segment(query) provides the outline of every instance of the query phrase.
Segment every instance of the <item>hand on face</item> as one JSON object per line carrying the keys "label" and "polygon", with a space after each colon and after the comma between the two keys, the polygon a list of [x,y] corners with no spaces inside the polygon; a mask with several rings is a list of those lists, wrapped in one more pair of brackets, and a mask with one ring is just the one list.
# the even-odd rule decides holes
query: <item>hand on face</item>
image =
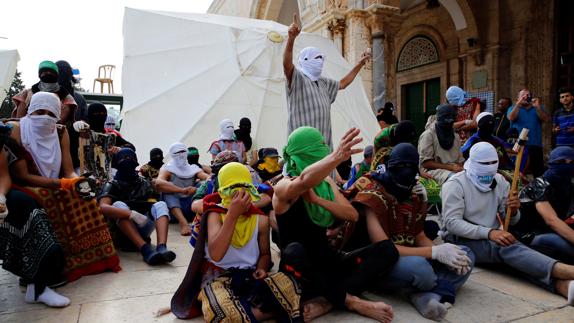
{"label": "hand on face", "polygon": [[231,203],[228,209],[228,216],[238,217],[243,214],[247,212],[252,203],[250,195],[245,190],[241,189],[234,193]]}

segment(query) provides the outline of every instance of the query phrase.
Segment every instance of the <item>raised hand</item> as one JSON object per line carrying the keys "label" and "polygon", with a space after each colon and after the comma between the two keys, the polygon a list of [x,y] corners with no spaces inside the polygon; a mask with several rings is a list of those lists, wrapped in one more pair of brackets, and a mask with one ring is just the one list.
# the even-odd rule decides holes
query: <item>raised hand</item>
{"label": "raised hand", "polygon": [[361,142],[364,138],[357,137],[361,131],[357,128],[351,128],[346,132],[341,141],[338,148],[334,152],[334,157],[341,161],[345,161],[354,154],[362,152],[364,150],[361,148],[352,148],[357,144]]}
{"label": "raised hand", "polygon": [[295,39],[300,33],[301,31],[300,27],[297,22],[297,13],[293,14],[293,21],[291,25],[289,27],[288,32],[289,38]]}
{"label": "raised hand", "polygon": [[371,52],[371,48],[366,48],[368,49],[364,52],[363,52],[359,61],[359,65],[360,64],[364,65],[365,64],[370,60],[372,56]]}

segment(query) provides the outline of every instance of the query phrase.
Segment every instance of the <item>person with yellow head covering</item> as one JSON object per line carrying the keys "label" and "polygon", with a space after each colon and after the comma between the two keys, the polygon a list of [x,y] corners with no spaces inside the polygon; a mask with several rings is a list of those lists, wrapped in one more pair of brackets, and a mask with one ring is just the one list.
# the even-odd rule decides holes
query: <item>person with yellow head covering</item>
{"label": "person with yellow head covering", "polygon": [[252,203],[259,200],[259,194],[253,183],[249,169],[244,165],[237,162],[230,162],[220,169],[218,175],[218,192],[204,197],[204,211],[200,228],[200,234],[196,243],[191,263],[185,278],[172,300],[172,312],[179,318],[189,318],[199,315],[200,310],[206,322],[218,321],[227,322],[257,322],[275,315],[282,322],[302,322],[299,309],[299,288],[295,280],[285,273],[267,273],[271,267],[269,219]]}
{"label": "person with yellow head covering", "polygon": [[390,322],[393,317],[392,308],[383,302],[372,302],[356,297],[366,290],[374,279],[388,272],[398,259],[398,252],[389,240],[378,242],[343,258],[331,248],[327,239],[327,229],[337,221],[357,222],[359,214],[343,195],[329,176],[338,164],[363,150],[354,148],[362,139],[357,137],[360,131],[354,128],[349,130],[341,140],[339,147],[331,153],[325,139],[317,129],[310,127],[300,127],[291,133],[283,153],[287,175],[274,186],[273,204],[279,230],[279,245],[281,249],[281,259],[280,269],[301,278],[304,321],[310,321],[336,307],[353,311],[381,322]]}

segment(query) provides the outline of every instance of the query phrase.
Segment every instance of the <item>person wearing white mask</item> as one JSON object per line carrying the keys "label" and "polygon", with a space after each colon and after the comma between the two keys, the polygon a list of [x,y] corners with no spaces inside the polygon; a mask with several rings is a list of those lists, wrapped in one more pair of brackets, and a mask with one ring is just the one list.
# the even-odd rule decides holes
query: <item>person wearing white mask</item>
{"label": "person wearing white mask", "polygon": [[301,50],[298,60],[298,67],[294,66],[292,53],[295,40],[301,30],[297,22],[297,14],[294,14],[293,22],[289,27],[287,42],[284,53],[283,65],[287,88],[288,126],[288,135],[296,129],[303,126],[310,126],[319,130],[325,138],[327,144],[332,148],[331,116],[330,117],[331,104],[335,101],[338,90],[342,90],[352,83],[361,69],[371,57],[370,49],[366,50],[352,70],[344,77],[338,81],[321,76],[326,57],[318,48],[308,47]]}
{"label": "person wearing white mask", "polygon": [[196,165],[189,165],[187,158],[187,148],[182,142],[176,142],[171,145],[169,149],[169,155],[171,159],[168,163],[163,165],[160,169],[158,177],[156,181],[156,187],[158,191],[163,193],[163,198],[170,210],[171,215],[179,222],[181,235],[186,236],[191,234],[191,229],[188,221],[192,220],[194,216],[191,210],[192,197],[196,190],[195,184],[197,179],[204,180],[208,179],[209,175]]}
{"label": "person wearing white mask", "polygon": [[9,151],[10,175],[16,185],[25,188],[25,193],[35,199],[45,209],[59,242],[64,250],[66,268],[64,272],[67,277],[62,277],[62,281],[73,281],[85,275],[96,274],[107,270],[120,271],[119,262],[106,221],[94,198],[93,186],[84,177],[80,177],[74,172],[70,152],[70,142],[66,127],[57,123],[61,116],[60,100],[57,95],[47,92],[38,92],[33,95],[25,117],[21,118],[19,122],[10,122],[12,129],[10,139],[5,148]]}
{"label": "person wearing white mask", "polygon": [[[497,215],[498,212],[503,222],[506,216],[511,216],[510,223],[515,225],[520,219],[520,202],[516,193],[509,196],[510,185],[501,174],[497,174],[498,164],[498,155],[495,148],[487,142],[478,142],[470,150],[470,155],[464,166],[464,171],[451,176],[442,187],[441,194],[443,208],[442,217],[446,233],[443,240],[451,243],[466,246],[473,252],[476,264],[497,263],[507,265],[538,285],[567,298],[569,306],[574,304],[574,266],[567,265],[536,251],[517,241],[511,233],[501,230],[501,224]],[[506,214],[507,206],[512,214]]]}
{"label": "person wearing white mask", "polygon": [[212,142],[208,151],[212,154],[212,160],[221,152],[226,150],[230,150],[236,153],[240,163],[247,163],[247,157],[246,148],[243,142],[236,139],[234,131],[235,131],[234,126],[232,120],[228,119],[223,119],[220,123],[220,135],[218,140]]}

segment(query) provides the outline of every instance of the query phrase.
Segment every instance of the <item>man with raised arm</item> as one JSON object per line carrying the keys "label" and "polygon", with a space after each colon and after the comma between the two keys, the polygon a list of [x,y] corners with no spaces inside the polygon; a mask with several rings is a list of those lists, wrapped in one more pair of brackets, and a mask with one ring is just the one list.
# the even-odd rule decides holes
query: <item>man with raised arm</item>
{"label": "man with raised arm", "polygon": [[327,144],[332,148],[331,118],[330,109],[336,98],[338,90],[344,89],[351,84],[361,69],[371,57],[370,49],[364,52],[355,67],[344,77],[339,81],[320,76],[326,57],[317,47],[307,47],[300,51],[297,68],[293,63],[293,48],[295,40],[301,30],[297,22],[297,14],[294,14],[293,22],[289,27],[287,43],[285,49],[283,62],[284,72],[286,77],[288,117],[288,134],[303,126],[310,126],[318,129],[325,138]]}

